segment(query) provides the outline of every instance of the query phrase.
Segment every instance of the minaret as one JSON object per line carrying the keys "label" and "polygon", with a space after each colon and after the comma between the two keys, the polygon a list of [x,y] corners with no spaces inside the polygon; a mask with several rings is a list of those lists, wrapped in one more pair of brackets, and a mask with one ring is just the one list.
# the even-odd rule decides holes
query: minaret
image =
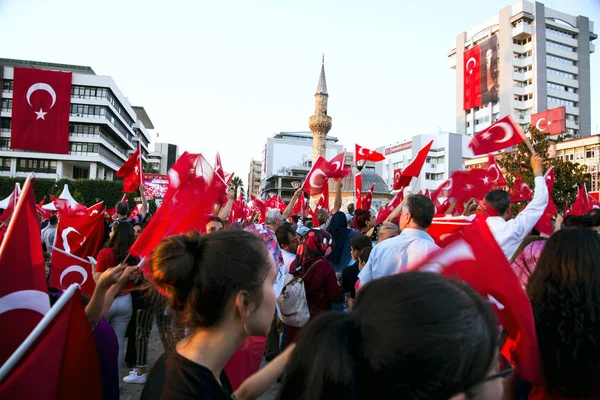
{"label": "minaret", "polygon": [[332,118],[327,115],[327,106],[328,96],[327,89],[324,66],[324,55],[322,61],[322,66],[315,96],[315,112],[309,119],[309,127],[313,134],[313,142],[312,161],[314,163],[319,155],[325,158],[326,156],[326,137],[332,126]]}

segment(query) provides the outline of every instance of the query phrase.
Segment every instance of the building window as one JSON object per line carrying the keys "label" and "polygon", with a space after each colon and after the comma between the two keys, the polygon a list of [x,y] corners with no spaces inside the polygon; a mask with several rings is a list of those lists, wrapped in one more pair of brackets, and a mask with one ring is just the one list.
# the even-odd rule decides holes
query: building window
{"label": "building window", "polygon": [[57,160],[49,160],[27,159],[17,159],[17,171],[26,172],[54,173],[56,173],[57,165]]}
{"label": "building window", "polygon": [[4,137],[0,137],[0,150],[10,150],[10,138]]}
{"label": "building window", "polygon": [[572,60],[565,58],[553,55],[548,54],[546,55],[547,61],[553,61],[558,62],[563,64],[575,66],[576,64],[576,62]]}
{"label": "building window", "polygon": [[547,87],[552,89],[569,92],[570,93],[577,93],[577,90],[574,88],[568,86],[556,84],[554,83],[548,82],[547,85]]}
{"label": "building window", "polygon": [[574,47],[562,44],[554,41],[548,40],[546,40],[546,42],[547,46],[551,46],[562,50],[571,52],[575,52],[576,50]]}
{"label": "building window", "polygon": [[10,171],[11,161],[11,159],[9,158],[4,157],[0,157],[0,171]]}
{"label": "building window", "polygon": [[2,103],[1,110],[3,111],[7,111],[12,110],[12,99],[2,99]]}
{"label": "building window", "polygon": [[72,154],[82,154],[95,153],[99,153],[99,144],[95,143],[70,142],[69,145],[70,149],[69,153]]}
{"label": "building window", "polygon": [[89,169],[76,166],[73,166],[73,179],[89,179]]}
{"label": "building window", "polygon": [[556,28],[547,26],[546,29],[546,33],[549,34],[553,34],[565,37],[567,37],[575,39],[576,37],[576,35],[572,33],[567,32]]}
{"label": "building window", "polygon": [[547,73],[559,76],[570,79],[577,79],[577,76],[573,74],[565,72],[550,68],[547,68]]}
{"label": "building window", "polygon": [[591,150],[587,150],[586,153],[586,158],[591,158],[595,157],[595,152]]}
{"label": "building window", "polygon": [[10,131],[11,129],[11,119],[9,118],[0,118],[0,131]]}
{"label": "building window", "polygon": [[564,106],[577,107],[577,103],[576,103],[572,101],[561,99],[550,96],[548,96],[548,106],[550,106],[554,104],[556,104]]}
{"label": "building window", "polygon": [[13,80],[5,80],[3,81],[2,90],[4,92],[9,92],[9,93],[13,91]]}

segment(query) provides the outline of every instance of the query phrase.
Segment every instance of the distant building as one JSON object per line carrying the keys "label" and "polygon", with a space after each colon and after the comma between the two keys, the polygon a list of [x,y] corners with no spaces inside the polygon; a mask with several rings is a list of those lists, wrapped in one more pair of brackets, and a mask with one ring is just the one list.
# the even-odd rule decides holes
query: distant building
{"label": "distant building", "polygon": [[[290,199],[295,191],[292,182],[297,182],[301,183],[312,166],[313,146],[313,132],[281,132],[267,139],[263,152],[263,157],[261,177],[261,196],[266,197],[270,192],[282,197],[286,201]],[[338,139],[327,135],[325,159],[330,159],[343,151],[342,145],[337,144]]]}
{"label": "distant building", "polygon": [[248,172],[247,191],[248,195],[253,194],[257,196],[261,195],[260,194],[261,174],[262,165],[261,161],[251,160],[250,165],[249,174]]}
{"label": "distant building", "polygon": [[175,162],[179,156],[178,146],[174,144],[166,143],[154,143],[154,151],[148,155],[148,161],[154,168],[157,172],[155,173],[165,175],[171,167]]}
{"label": "distant building", "polygon": [[574,16],[549,8],[542,3],[520,0],[512,6],[505,7],[496,15],[470,30],[457,35],[453,49],[449,53],[450,67],[456,70],[456,132],[472,135],[486,128],[502,117],[510,115],[524,128],[529,125],[531,114],[562,106],[566,107],[566,133],[582,137],[591,135],[590,70],[590,54],[595,52],[594,40],[598,38],[594,31],[594,23],[584,16]]}
{"label": "distant building", "polygon": [[[97,76],[92,67],[0,58],[0,176],[23,177],[34,171],[39,178],[63,179],[115,179],[115,173],[135,150],[141,141],[142,161],[148,162],[150,134],[147,130],[155,128],[143,107],[132,106],[110,76]],[[41,69],[72,72],[69,126],[69,154],[60,154],[15,150],[11,150],[12,105],[13,99],[14,67]]]}
{"label": "distant building", "polygon": [[472,137],[446,132],[439,132],[434,134],[422,134],[413,136],[411,140],[377,148],[376,150],[386,156],[386,160],[375,164],[375,172],[382,177],[391,191],[394,181],[394,171],[403,170],[407,167],[417,154],[429,141],[434,140],[419,178],[413,178],[411,185],[407,190],[416,193],[427,190],[434,190],[447,179],[454,171],[463,169],[462,157],[473,157],[472,151],[467,146]]}

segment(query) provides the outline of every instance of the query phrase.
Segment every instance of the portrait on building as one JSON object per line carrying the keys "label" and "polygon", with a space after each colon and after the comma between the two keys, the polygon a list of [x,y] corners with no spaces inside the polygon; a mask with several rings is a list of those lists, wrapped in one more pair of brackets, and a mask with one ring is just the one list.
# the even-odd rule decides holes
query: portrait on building
{"label": "portrait on building", "polygon": [[498,100],[499,89],[498,56],[497,36],[492,36],[491,38],[473,46],[464,52],[464,109],[468,110],[472,108]]}

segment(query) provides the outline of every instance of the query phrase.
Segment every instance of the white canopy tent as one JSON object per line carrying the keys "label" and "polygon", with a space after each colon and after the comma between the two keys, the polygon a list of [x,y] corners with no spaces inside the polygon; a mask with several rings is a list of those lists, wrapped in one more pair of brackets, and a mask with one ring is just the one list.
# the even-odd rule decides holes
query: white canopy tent
{"label": "white canopy tent", "polygon": [[[0,208],[5,209],[8,207],[12,194],[12,192],[9,196],[1,201],[0,202]],[[17,195],[19,195],[21,192],[21,188],[19,182],[15,183],[15,190],[17,191]]]}
{"label": "white canopy tent", "polygon": [[[74,199],[70,193],[68,186],[68,184],[65,184],[62,192],[58,198],[67,200],[70,208],[73,208],[75,207],[80,204]],[[56,208],[53,202],[47,204],[42,206],[43,209],[48,210],[56,211]]]}

